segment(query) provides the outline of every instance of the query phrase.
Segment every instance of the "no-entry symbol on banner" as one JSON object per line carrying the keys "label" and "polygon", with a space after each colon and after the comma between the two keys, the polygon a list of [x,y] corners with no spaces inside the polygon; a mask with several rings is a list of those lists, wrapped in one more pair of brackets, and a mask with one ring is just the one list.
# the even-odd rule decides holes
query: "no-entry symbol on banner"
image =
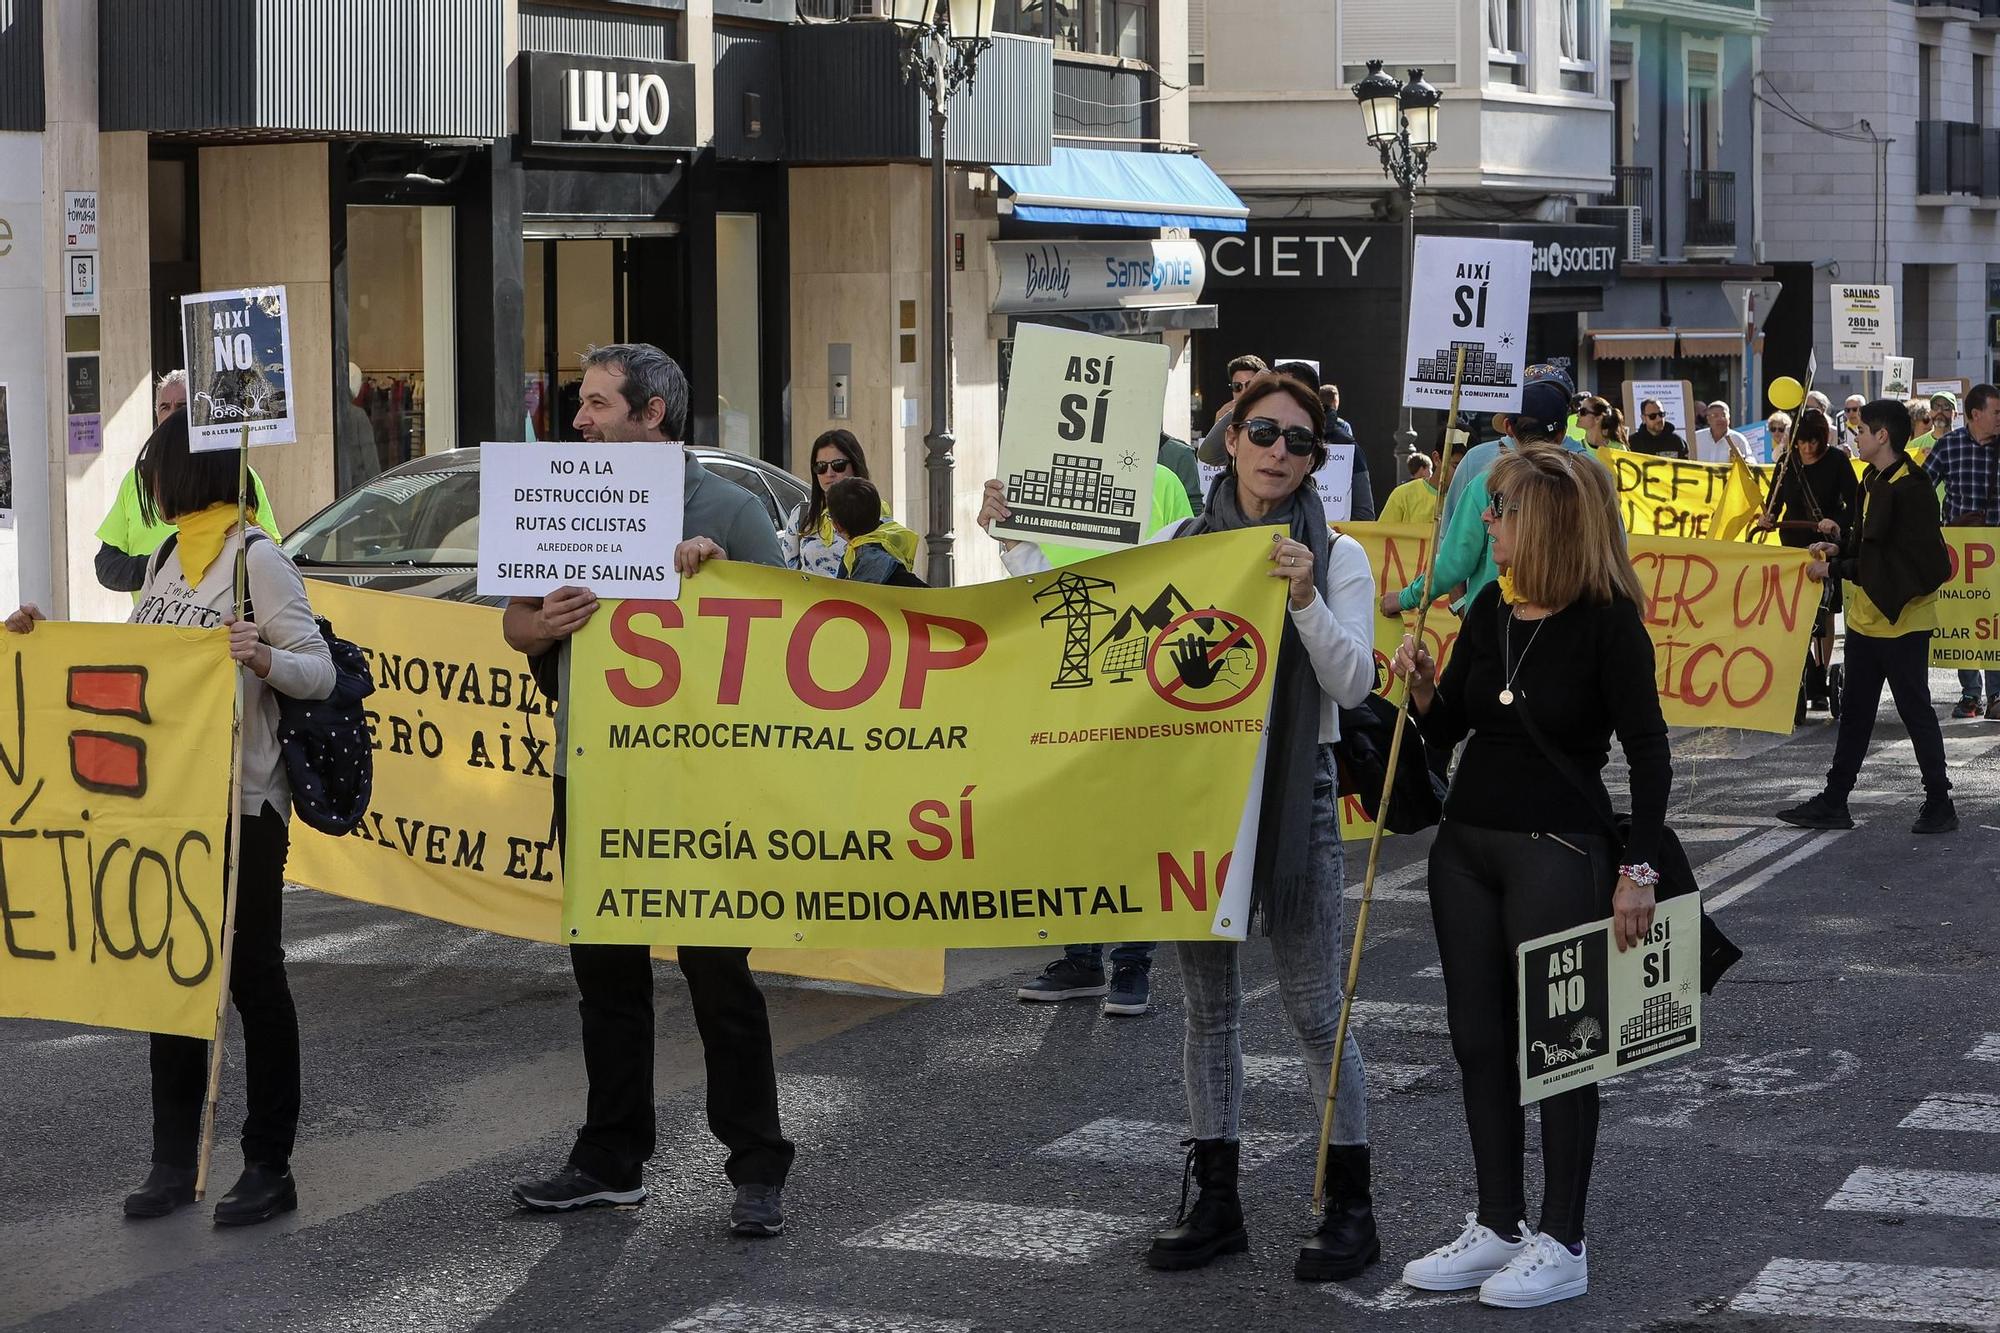
{"label": "no-entry symbol on banner", "polygon": [[[1153,642],[1147,656],[1146,671],[1149,684],[1167,703],[1196,713],[1231,709],[1250,695],[1263,680],[1268,659],[1263,638],[1252,624],[1235,613],[1211,609],[1188,612],[1174,619]],[[1163,679],[1161,655],[1165,649],[1171,674]]]}

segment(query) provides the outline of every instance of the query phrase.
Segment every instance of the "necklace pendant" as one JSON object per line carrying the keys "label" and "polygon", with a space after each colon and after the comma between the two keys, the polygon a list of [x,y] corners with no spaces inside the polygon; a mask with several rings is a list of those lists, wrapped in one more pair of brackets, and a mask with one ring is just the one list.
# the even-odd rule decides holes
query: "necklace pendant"
{"label": "necklace pendant", "polygon": [[1515,691],[1510,687],[1501,689],[1498,698],[1500,703],[1505,706],[1512,706],[1515,702]]}

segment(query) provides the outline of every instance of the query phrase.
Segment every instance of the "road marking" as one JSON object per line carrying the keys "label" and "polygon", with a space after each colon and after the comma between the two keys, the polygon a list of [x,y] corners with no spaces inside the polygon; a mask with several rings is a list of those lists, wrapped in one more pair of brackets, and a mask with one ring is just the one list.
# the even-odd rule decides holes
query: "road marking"
{"label": "road marking", "polygon": [[975,1327],[971,1321],[935,1319],[873,1311],[843,1311],[792,1303],[723,1300],[705,1307],[666,1327],[663,1333],[800,1333],[803,1329],[815,1333],[969,1333]]}
{"label": "road marking", "polygon": [[1432,963],[1420,969],[1412,975],[1417,978],[1430,978],[1441,979],[1443,975],[1441,963]]}
{"label": "road marking", "polygon": [[136,1039],[138,1034],[123,1032],[92,1031],[27,1043],[21,1049],[28,1054],[56,1054],[92,1048],[123,1039]]}
{"label": "road marking", "polygon": [[1636,1097],[1643,1112],[1629,1117],[1633,1124],[1679,1130],[1691,1128],[1696,1114],[1712,1102],[1749,1097],[1799,1097],[1818,1093],[1854,1077],[1860,1066],[1859,1058],[1846,1050],[1816,1051],[1807,1047],[1770,1052],[1721,1054],[1705,1052],[1600,1084],[1604,1096],[1613,1099]]}
{"label": "road marking", "polygon": [[[1307,1088],[1303,1059],[1297,1056],[1245,1055],[1243,1059],[1246,1086],[1259,1087],[1283,1084],[1302,1090]],[[1364,1057],[1365,1078],[1371,1095],[1407,1091],[1436,1069],[1435,1065],[1394,1063]]]}
{"label": "road marking", "polygon": [[1694,865],[1698,879],[1711,891],[1719,889],[1727,881],[1763,861],[1786,851],[1801,841],[1813,837],[1812,832],[1788,826],[1760,833],[1720,856]]}
{"label": "road marking", "polygon": [[1675,830],[1677,837],[1683,844],[1717,842],[1734,842],[1747,835],[1747,826],[1727,826],[1717,825],[1708,827],[1680,827]]}
{"label": "road marking", "polygon": [[1826,850],[1836,841],[1845,836],[1849,830],[1826,830],[1811,834],[1802,845],[1726,890],[1711,897],[1705,897],[1704,905],[1712,913],[1741,899],[1799,863]]}
{"label": "road marking", "polygon": [[941,1200],[867,1230],[843,1242],[850,1247],[877,1248],[1000,1260],[1082,1264],[1132,1243],[1155,1228],[1158,1221],[1075,1209],[1014,1206],[976,1201]]}
{"label": "road marking", "polygon": [[1730,1308],[1739,1312],[1801,1318],[1867,1319],[1992,1330],[2000,1328],[2000,1270],[1780,1259],[1770,1261],[1750,1286],[1731,1301]]}
{"label": "road marking", "polygon": [[1900,1124],[1900,1128],[2000,1134],[2000,1094],[1974,1093],[1935,1093],[1928,1096]]}
{"label": "road marking", "polygon": [[2000,1063],[2000,1033],[1986,1033],[1964,1058],[1979,1061]]}
{"label": "road marking", "polygon": [[1472,1306],[1478,1298],[1476,1290],[1441,1295],[1423,1294],[1405,1286],[1399,1279],[1393,1279],[1382,1290],[1370,1296],[1351,1289],[1352,1283],[1324,1283],[1319,1289],[1330,1293],[1347,1304],[1374,1311],[1382,1312],[1454,1305]]}
{"label": "road marking", "polygon": [[[1076,1159],[1117,1166],[1158,1165],[1180,1167],[1187,1153],[1182,1145],[1192,1134],[1186,1125],[1131,1120],[1109,1117],[1096,1120],[1036,1150],[1035,1156],[1065,1159]],[[1307,1143],[1311,1136],[1300,1133],[1250,1132],[1241,1135],[1242,1168],[1254,1170]]]}
{"label": "road marking", "polygon": [[1353,1019],[1364,1027],[1376,1025],[1424,1035],[1449,1036],[1445,1006],[1357,999],[1353,1006]]}
{"label": "road marking", "polygon": [[1828,1210],[1895,1214],[1961,1217],[1985,1220],[2000,1220],[2000,1175],[1969,1172],[1863,1166],[1855,1170],[1824,1207]]}
{"label": "road marking", "polygon": [[323,961],[348,952],[362,945],[403,928],[408,922],[382,922],[349,930],[311,937],[285,947],[285,953],[287,962]]}

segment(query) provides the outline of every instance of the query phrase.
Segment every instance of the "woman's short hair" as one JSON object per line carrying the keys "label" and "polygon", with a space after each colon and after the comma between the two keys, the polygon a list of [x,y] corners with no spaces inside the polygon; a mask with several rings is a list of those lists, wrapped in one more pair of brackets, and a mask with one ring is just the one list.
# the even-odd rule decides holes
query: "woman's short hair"
{"label": "woman's short hair", "polygon": [[167,521],[197,513],[215,504],[237,502],[239,490],[239,468],[236,448],[191,453],[187,411],[183,408],[173,412],[154,429],[141,450],[135,468],[140,511],[149,523]]}
{"label": "woman's short hair", "polygon": [[1588,457],[1555,446],[1530,444],[1504,452],[1489,474],[1488,487],[1514,522],[1510,578],[1519,597],[1541,606],[1557,610],[1577,602],[1601,606],[1622,595],[1643,609],[1647,598],[1630,562],[1616,486],[1608,469]]}
{"label": "woman's short hair", "polygon": [[[1248,422],[1257,416],[1255,405],[1263,399],[1280,394],[1287,397],[1309,415],[1316,442],[1311,470],[1315,471],[1326,462],[1327,452],[1324,440],[1325,412],[1317,388],[1291,376],[1272,371],[1263,371],[1248,382],[1235,400],[1237,405],[1228,429],[1231,435],[1240,437]],[[1229,467],[1234,467],[1233,457]]]}
{"label": "woman's short hair", "polygon": [[1825,412],[1815,407],[1808,407],[1801,412],[1793,432],[1794,443],[1815,443],[1829,447],[1832,438],[1829,418]]}

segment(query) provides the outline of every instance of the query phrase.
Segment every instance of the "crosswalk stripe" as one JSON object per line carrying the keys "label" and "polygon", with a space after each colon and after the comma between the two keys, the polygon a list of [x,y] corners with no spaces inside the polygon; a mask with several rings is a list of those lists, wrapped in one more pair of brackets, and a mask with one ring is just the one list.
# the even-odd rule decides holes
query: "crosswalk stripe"
{"label": "crosswalk stripe", "polygon": [[1900,1124],[1900,1128],[2000,1134],[2000,1094],[1974,1093],[1935,1093],[1928,1096]]}
{"label": "crosswalk stripe", "polygon": [[748,1302],[726,1299],[704,1307],[665,1327],[664,1333],[888,1333],[970,1333],[975,1324],[964,1320],[943,1320],[886,1312],[838,1310],[786,1302]]}
{"label": "crosswalk stripe", "polygon": [[[1306,1087],[1303,1060],[1296,1056],[1264,1055],[1244,1055],[1243,1060],[1246,1085],[1254,1087],[1285,1084],[1301,1090]],[[1364,1055],[1365,1078],[1371,1095],[1408,1090],[1436,1070],[1434,1065],[1380,1061]]]}
{"label": "crosswalk stripe", "polygon": [[1353,1019],[1362,1026],[1381,1026],[1424,1035],[1449,1036],[1445,1006],[1357,999],[1353,1007]]}
{"label": "crosswalk stripe", "polygon": [[1812,836],[1812,832],[1787,826],[1762,832],[1723,854],[1695,866],[1697,876],[1704,886],[1712,892],[1738,874],[1766,859],[1783,853],[1799,842]]}
{"label": "crosswalk stripe", "polygon": [[2000,1063],[2000,1033],[1985,1033],[1972,1049],[1968,1052],[1964,1058],[1978,1061]]}
{"label": "crosswalk stripe", "polygon": [[290,962],[320,961],[343,954],[383,936],[396,932],[410,922],[406,919],[398,922],[380,922],[353,929],[316,936],[285,946],[286,960]]}
{"label": "crosswalk stripe", "polygon": [[1077,1209],[1018,1206],[967,1200],[938,1200],[847,1239],[844,1245],[1001,1260],[1084,1264],[1111,1250],[1124,1248],[1157,1226],[1157,1218],[1136,1218]]}
{"label": "crosswalk stripe", "polygon": [[2000,1270],[1783,1259],[1773,1259],[1744,1291],[1731,1301],[1730,1308],[1739,1312],[1799,1318],[1868,1319],[1991,1330],[2000,1328]]}
{"label": "crosswalk stripe", "polygon": [[2000,1221],[2000,1175],[1957,1171],[1863,1166],[1856,1169],[1824,1206],[1827,1210],[1905,1215],[1934,1215]]}
{"label": "crosswalk stripe", "polygon": [[[1181,1145],[1191,1134],[1186,1124],[1141,1121],[1107,1117],[1093,1121],[1037,1149],[1035,1156],[1089,1161],[1114,1166],[1180,1166],[1187,1152]],[[1301,1133],[1245,1132],[1240,1135],[1242,1169],[1255,1170],[1309,1141],[1309,1136]]]}
{"label": "crosswalk stripe", "polygon": [[1754,891],[1802,861],[1827,850],[1833,843],[1846,835],[1846,829],[1814,832],[1800,845],[1785,855],[1750,874],[1736,884],[1711,897],[1705,897],[1705,907],[1712,912],[1727,906]]}

